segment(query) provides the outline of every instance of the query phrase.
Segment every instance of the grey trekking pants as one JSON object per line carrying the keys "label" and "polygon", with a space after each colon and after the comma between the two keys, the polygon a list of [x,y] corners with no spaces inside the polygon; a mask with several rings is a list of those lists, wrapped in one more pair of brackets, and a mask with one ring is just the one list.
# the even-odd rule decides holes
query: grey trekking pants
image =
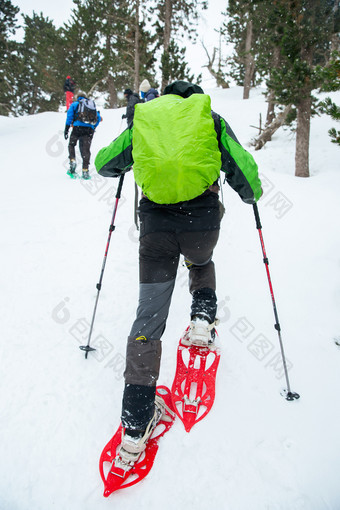
{"label": "grey trekking pants", "polygon": [[130,431],[144,431],[153,416],[156,386],[159,374],[161,355],[161,338],[165,328],[176,277],[180,254],[184,255],[186,265],[189,271],[189,289],[192,295],[191,318],[195,315],[204,315],[212,324],[216,315],[217,301],[215,291],[215,272],[212,255],[219,236],[221,213],[217,194],[213,192],[206,192],[193,200],[168,206],[156,204],[145,198],[141,199],[139,212],[141,229],[139,257],[140,271],[140,285],[139,300],[136,317],[128,337],[124,388],[121,419],[124,427]]}
{"label": "grey trekking pants", "polygon": [[158,378],[161,354],[161,337],[164,331],[168,314],[176,277],[180,254],[184,255],[189,272],[189,289],[193,297],[191,315],[202,312],[209,318],[211,322],[215,319],[216,307],[216,298],[215,293],[216,285],[214,264],[211,259],[219,234],[219,230],[212,231],[175,233],[171,232],[158,232],[150,233],[142,237],[140,241],[140,287],[139,300],[136,318],[132,326],[128,339],[125,378],[126,384],[151,386],[155,386]]}

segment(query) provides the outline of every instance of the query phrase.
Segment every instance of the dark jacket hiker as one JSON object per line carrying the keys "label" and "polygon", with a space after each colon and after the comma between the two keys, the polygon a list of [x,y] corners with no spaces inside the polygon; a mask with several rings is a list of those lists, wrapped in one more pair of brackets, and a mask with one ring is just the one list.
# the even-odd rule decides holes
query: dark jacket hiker
{"label": "dark jacket hiker", "polygon": [[64,84],[64,90],[66,98],[66,109],[68,110],[73,100],[76,83],[72,80],[71,76],[67,76],[67,77]]}
{"label": "dark jacket hiker", "polygon": [[76,84],[74,80],[70,77],[72,76],[67,76],[64,85],[64,91],[66,92],[68,91],[74,93]]}
{"label": "dark jacket hiker", "polygon": [[126,118],[128,126],[131,127],[133,122],[134,115],[135,105],[141,102],[141,100],[138,94],[133,92],[131,89],[127,89],[124,91],[124,95],[127,101],[127,103],[126,114],[121,115],[123,119]]}

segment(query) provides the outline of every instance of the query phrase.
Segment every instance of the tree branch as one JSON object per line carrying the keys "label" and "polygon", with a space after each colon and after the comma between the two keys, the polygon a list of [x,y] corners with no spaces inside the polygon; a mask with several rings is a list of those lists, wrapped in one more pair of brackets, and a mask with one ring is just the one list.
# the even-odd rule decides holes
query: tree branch
{"label": "tree branch", "polygon": [[94,93],[93,92],[95,89],[99,84],[100,83],[106,79],[107,79],[107,75],[106,77],[100,79],[96,82],[94,84],[91,88],[89,92],[88,93],[89,97],[90,96]]}
{"label": "tree branch", "polygon": [[260,150],[267,142],[271,140],[272,135],[284,124],[286,119],[292,108],[292,104],[286,106],[284,110],[272,121],[270,125],[268,125],[259,137],[255,139],[253,143],[255,150]]}
{"label": "tree branch", "polygon": [[208,60],[208,64],[201,66],[203,67],[207,67],[211,75],[215,78],[216,82],[217,85],[222,87],[223,88],[229,88],[229,83],[225,80],[221,74],[222,73],[216,72],[213,68],[213,66],[216,54],[216,49],[214,46],[212,58],[210,56],[202,40],[201,43],[206,53]]}

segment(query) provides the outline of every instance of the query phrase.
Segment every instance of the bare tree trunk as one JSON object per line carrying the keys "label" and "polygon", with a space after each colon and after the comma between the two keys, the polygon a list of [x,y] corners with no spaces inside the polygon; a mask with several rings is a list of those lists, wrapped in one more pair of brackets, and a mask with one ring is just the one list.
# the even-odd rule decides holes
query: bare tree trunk
{"label": "bare tree trunk", "polygon": [[[302,98],[296,106],[297,110],[296,150],[295,153],[295,176],[302,177],[309,177],[309,151],[310,129],[310,125],[312,101],[310,85],[306,80],[305,85],[301,90],[301,98]],[[313,54],[313,48],[308,48],[308,50],[302,50],[301,55],[309,66],[312,64]]]}
{"label": "bare tree trunk", "polygon": [[139,42],[140,38],[139,23],[139,12],[140,0],[136,0],[135,3],[135,47],[134,70],[134,91],[138,93],[140,81],[140,63]]}
{"label": "bare tree trunk", "polygon": [[[274,100],[275,96],[274,91],[270,90],[268,96],[268,104],[266,121],[266,125],[270,125],[274,119],[275,117],[275,104]],[[278,68],[280,63],[280,48],[277,46],[274,47],[272,62],[272,68]]]}
{"label": "bare tree trunk", "polygon": [[32,115],[36,113],[36,98],[37,92],[36,94],[37,89],[36,85],[34,85],[32,91],[33,93],[32,98],[32,102],[31,106],[29,110],[29,115]]}
{"label": "bare tree trunk", "polygon": [[109,97],[109,107],[112,108],[116,108],[117,106],[118,101],[117,100],[117,91],[115,85],[115,83],[113,77],[109,74],[107,78],[107,82]]}
{"label": "bare tree trunk", "polygon": [[[117,106],[117,89],[116,91],[114,80],[110,73],[108,72],[106,79],[107,85],[108,95],[109,93],[108,103],[110,108],[116,108]],[[105,47],[108,55],[110,55],[111,51],[111,38],[109,34],[106,36]]]}
{"label": "bare tree trunk", "polygon": [[245,60],[245,75],[244,80],[243,99],[249,99],[249,95],[251,86],[252,79],[254,74],[254,70],[255,66],[254,62],[254,58],[250,51],[252,46],[253,30],[253,24],[251,19],[249,19],[247,25],[246,39],[245,48],[246,53]]}
{"label": "bare tree trunk", "polygon": [[164,51],[168,51],[169,46],[170,42],[171,31],[172,11],[172,0],[165,0],[165,16],[164,37]]}
{"label": "bare tree trunk", "polygon": [[275,118],[275,110],[274,112],[275,106],[274,99],[275,95],[273,91],[271,89],[268,95],[268,104],[266,120],[266,126],[268,126],[272,123]]}
{"label": "bare tree trunk", "polygon": [[0,103],[0,107],[2,107],[7,110],[9,111],[7,112],[11,112],[11,109],[9,105],[4,103]]}
{"label": "bare tree trunk", "polygon": [[311,107],[312,101],[310,93],[309,96],[301,100],[297,107],[297,120],[296,141],[295,164],[295,175],[299,177],[309,177],[309,147],[310,129]]}
{"label": "bare tree trunk", "polygon": [[[164,30],[163,51],[163,55],[167,56],[169,48],[171,35],[172,13],[172,0],[165,0],[165,11]],[[168,83],[168,78],[164,75],[164,71],[163,69],[162,76],[161,90],[165,90],[164,89]]]}
{"label": "bare tree trunk", "polygon": [[272,135],[283,125],[290,111],[291,111],[292,105],[287,105],[284,110],[284,111],[279,114],[272,122],[262,133],[254,142],[255,150],[260,150],[267,142],[271,140]]}
{"label": "bare tree trunk", "polygon": [[338,33],[335,33],[332,35],[331,42],[330,52],[337,51],[339,51],[340,47],[340,38]]}

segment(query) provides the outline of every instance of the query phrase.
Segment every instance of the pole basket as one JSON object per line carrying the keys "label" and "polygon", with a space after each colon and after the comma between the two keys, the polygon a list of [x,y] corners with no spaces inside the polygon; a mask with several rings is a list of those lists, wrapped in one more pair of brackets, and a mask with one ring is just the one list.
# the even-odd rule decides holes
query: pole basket
{"label": "pole basket", "polygon": [[84,346],[79,346],[80,349],[87,352],[94,351],[97,349],[91,347],[87,345],[82,345]]}
{"label": "pole basket", "polygon": [[300,395],[299,394],[295,392],[289,391],[287,389],[283,389],[281,393],[282,396],[288,401],[298,400],[300,397]]}
{"label": "pole basket", "polygon": [[84,346],[79,346],[80,350],[86,351],[85,352],[85,359],[89,358],[88,357],[88,353],[91,351],[96,351],[96,349],[92,347],[91,347],[88,345],[82,345]]}

